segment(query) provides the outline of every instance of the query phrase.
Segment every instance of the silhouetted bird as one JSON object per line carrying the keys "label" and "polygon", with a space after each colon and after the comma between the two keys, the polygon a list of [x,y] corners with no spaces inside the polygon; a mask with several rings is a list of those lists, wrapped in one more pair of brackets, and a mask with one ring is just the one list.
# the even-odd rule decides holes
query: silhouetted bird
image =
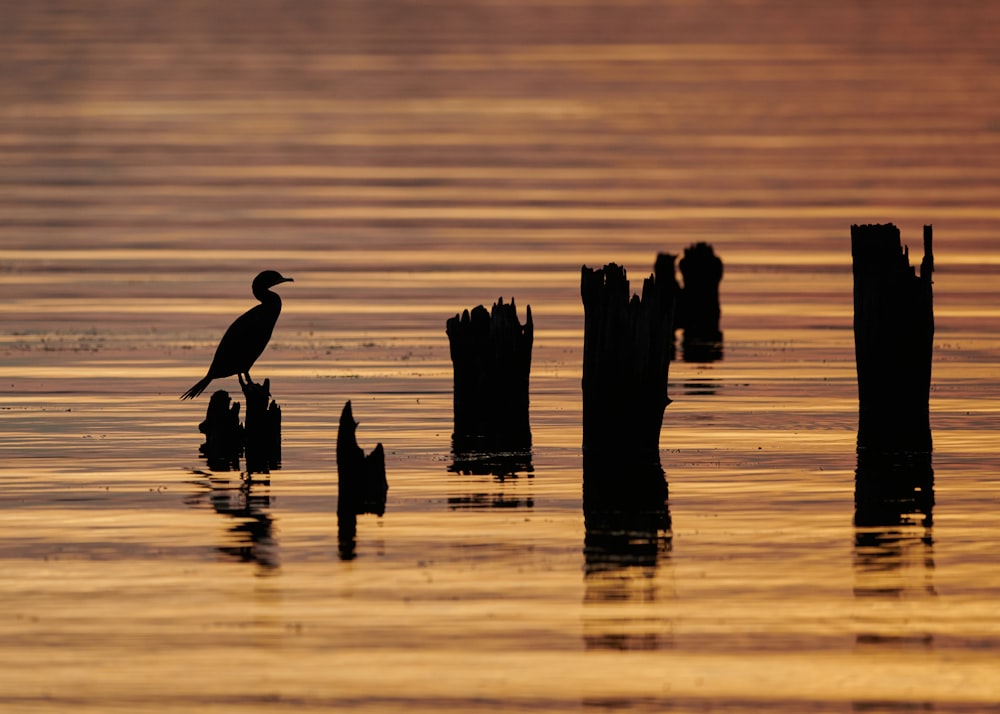
{"label": "silhouetted bird", "polygon": [[206,376],[182,395],[182,399],[194,398],[204,391],[212,380],[238,374],[250,381],[249,369],[261,354],[268,343],[281,310],[281,298],[269,289],[279,283],[294,281],[273,270],[266,270],[257,275],[252,284],[253,295],[262,303],[247,311],[233,322],[222,337]]}

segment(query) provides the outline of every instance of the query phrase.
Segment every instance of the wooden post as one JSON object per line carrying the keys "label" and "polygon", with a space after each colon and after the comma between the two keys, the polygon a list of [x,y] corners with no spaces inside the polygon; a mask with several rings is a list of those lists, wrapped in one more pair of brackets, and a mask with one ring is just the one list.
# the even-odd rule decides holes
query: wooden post
{"label": "wooden post", "polygon": [[367,513],[383,516],[385,509],[388,487],[385,470],[385,459],[383,446],[380,442],[367,457],[357,442],[356,431],[358,424],[353,417],[351,402],[347,401],[342,411],[339,424],[337,439],[338,495],[337,513],[338,517],[338,540],[341,559],[349,560],[354,558],[357,516]]}
{"label": "wooden post", "polygon": [[261,384],[243,380],[241,375],[239,379],[246,402],[246,414],[244,427],[246,467],[248,473],[269,473],[272,468],[280,468],[281,460],[281,409],[271,398],[269,378]]}
{"label": "wooden post", "polygon": [[902,452],[931,452],[932,439],[929,421],[929,396],[934,329],[931,275],[933,271],[932,226],[924,226],[924,256],[918,275],[909,263],[908,249],[902,247],[899,229],[892,225],[851,225],[854,285],[854,329],[859,397],[858,449],[881,453]]}
{"label": "wooden post", "polygon": [[683,289],[678,297],[675,321],[675,328],[684,328],[682,348],[685,361],[696,362],[706,362],[715,361],[722,358],[722,343],[723,337],[720,327],[721,312],[719,294],[719,285],[723,276],[723,263],[714,253],[712,246],[701,241],[686,248],[679,264],[684,283]]}
{"label": "wooden post", "polygon": [[[672,261],[658,260],[655,274],[645,279],[641,296],[631,296],[625,270],[612,262],[599,271],[582,266],[581,293],[584,306],[583,413],[583,446],[585,458],[593,462],[659,464],[659,440],[664,410],[670,400],[667,394],[674,300]],[[664,273],[669,262],[669,277]]]}
{"label": "wooden post", "polygon": [[532,312],[528,305],[524,326],[518,319],[514,299],[506,305],[501,297],[489,312],[481,305],[450,318],[446,325],[454,376],[453,402],[454,414],[453,446],[456,453],[468,452],[527,451],[531,449],[531,435],[529,419],[529,382],[533,333]]}
{"label": "wooden post", "polygon": [[206,458],[209,468],[214,471],[239,470],[239,460],[243,451],[244,431],[239,418],[240,404],[232,401],[226,390],[218,390],[211,396],[205,419],[199,426],[199,431],[205,434],[206,440],[199,448],[200,453]]}

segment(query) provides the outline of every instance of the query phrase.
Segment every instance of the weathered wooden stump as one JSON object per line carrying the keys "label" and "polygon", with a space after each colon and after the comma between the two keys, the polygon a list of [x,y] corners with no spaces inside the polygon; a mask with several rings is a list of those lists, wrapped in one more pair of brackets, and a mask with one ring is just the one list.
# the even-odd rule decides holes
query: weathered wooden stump
{"label": "weathered wooden stump", "polygon": [[206,441],[198,449],[207,458],[209,468],[215,471],[239,470],[239,456],[245,456],[247,473],[269,473],[271,469],[281,467],[281,411],[277,404],[270,399],[269,379],[262,384],[246,382],[241,377],[240,382],[247,406],[244,425],[239,424],[240,404],[231,400],[226,390],[217,390],[210,400],[205,419],[199,426],[199,430],[206,435]]}
{"label": "weathered wooden stump", "polygon": [[678,266],[683,277],[683,287],[678,297],[675,315],[675,329],[684,329],[682,348],[684,360],[692,362],[706,362],[715,361],[722,358],[723,335],[720,329],[721,311],[719,293],[719,285],[723,276],[723,263],[715,254],[711,245],[700,242],[687,247]]}
{"label": "weathered wooden stump", "polygon": [[276,402],[271,399],[269,379],[265,379],[263,385],[243,380],[242,375],[239,379],[246,402],[246,413],[244,426],[246,469],[248,473],[269,473],[271,469],[281,468],[281,411]]}
{"label": "weathered wooden stump", "polygon": [[625,269],[612,263],[597,271],[583,266],[581,274],[581,293],[584,306],[583,413],[583,447],[586,459],[616,464],[659,464],[659,440],[664,410],[670,400],[668,396],[668,373],[673,335],[672,318],[675,297],[672,261],[658,260],[655,274],[645,279],[641,296],[631,296]]}
{"label": "weathered wooden stump", "polygon": [[859,420],[857,444],[859,451],[928,453],[933,449],[929,417],[929,397],[934,327],[931,275],[933,271],[932,226],[924,226],[924,255],[918,275],[909,263],[908,249],[902,247],[899,229],[892,224],[851,226],[854,285],[854,329],[859,397]]}
{"label": "weathered wooden stump", "polygon": [[481,305],[450,318],[446,324],[454,377],[453,401],[454,415],[453,447],[456,454],[471,453],[522,452],[531,451],[531,436],[529,417],[529,383],[533,334],[532,308],[527,307],[525,325],[519,321],[514,300],[505,305],[500,297],[489,312]]}
{"label": "weathered wooden stump", "polygon": [[205,457],[209,468],[214,471],[239,470],[239,461],[243,451],[244,437],[244,430],[239,418],[240,406],[238,402],[232,402],[229,393],[224,390],[217,390],[211,397],[204,421],[199,424],[199,431],[205,435],[206,440],[199,448],[199,452]]}
{"label": "weathered wooden stump", "polygon": [[349,400],[342,411],[339,424],[337,439],[338,495],[338,542],[341,559],[354,559],[357,516],[367,513],[383,516],[385,509],[388,487],[385,470],[385,459],[383,446],[380,442],[367,457],[357,442],[356,435],[357,424],[353,417],[351,402]]}

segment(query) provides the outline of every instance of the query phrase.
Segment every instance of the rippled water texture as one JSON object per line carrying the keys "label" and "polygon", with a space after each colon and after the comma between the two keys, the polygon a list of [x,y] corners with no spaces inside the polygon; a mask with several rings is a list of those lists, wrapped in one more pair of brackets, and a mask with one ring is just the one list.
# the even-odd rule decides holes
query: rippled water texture
{"label": "rippled water texture", "polygon": [[[455,2],[38,2],[0,7],[0,546],[0,709],[7,711],[677,711],[778,712],[985,711],[1000,701],[1000,560],[996,550],[1000,223],[1000,4],[985,2]],[[725,358],[713,363],[673,362],[661,443],[672,529],[595,555],[582,512],[580,265],[625,264],[637,290],[659,250],[675,252],[707,240],[726,263],[721,289]],[[851,223],[896,222],[919,263],[921,225],[934,224],[936,331],[932,388],[934,507],[862,528],[854,526],[856,386],[852,329]],[[465,473],[451,455],[452,375],[444,322],[457,312],[501,297],[531,306],[536,329],[531,381],[532,459],[506,478]],[[228,322],[251,304],[250,279],[265,267],[293,276],[272,342],[255,367],[283,408],[283,465],[268,478],[209,471],[197,452],[206,402],[177,399],[203,373]],[[354,560],[341,560],[337,536],[336,423],[351,399],[363,448],[384,443],[390,487],[385,517],[360,516]]]}

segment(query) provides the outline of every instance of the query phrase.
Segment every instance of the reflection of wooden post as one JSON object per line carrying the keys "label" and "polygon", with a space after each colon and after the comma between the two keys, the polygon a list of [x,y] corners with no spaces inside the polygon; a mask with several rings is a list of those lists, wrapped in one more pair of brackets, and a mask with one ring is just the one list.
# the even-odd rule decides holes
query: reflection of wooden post
{"label": "reflection of wooden post", "polygon": [[245,381],[240,376],[240,382],[246,402],[245,433],[245,446],[246,468],[249,473],[269,473],[270,469],[279,467],[281,462],[281,409],[271,398],[269,378],[261,384]]}
{"label": "reflection of wooden post", "polygon": [[240,406],[238,402],[232,402],[229,393],[224,390],[217,390],[211,397],[204,421],[199,425],[199,429],[206,437],[205,443],[199,447],[199,451],[206,459],[211,470],[220,471],[239,470],[239,459],[243,449],[243,429],[239,417]]}
{"label": "reflection of wooden post", "polygon": [[924,257],[918,275],[909,264],[908,250],[902,247],[899,229],[891,224],[879,225],[851,225],[854,282],[854,328],[859,394],[858,448],[881,452],[931,452],[932,440],[929,419],[929,395],[934,327],[931,279],[933,268],[932,227],[924,226]]}
{"label": "reflection of wooden post", "polygon": [[[583,376],[583,445],[585,456],[599,460],[659,464],[659,440],[664,410],[670,401],[667,394],[674,300],[672,261],[658,260],[655,274],[644,280],[642,296],[631,296],[625,270],[613,263],[599,270],[582,267],[581,291],[585,315]],[[664,272],[669,262],[671,270],[669,277]]]}
{"label": "reflection of wooden post", "polygon": [[668,487],[662,467],[658,464],[631,465],[627,464],[592,463],[591,459],[584,458],[583,501],[585,528],[585,556],[587,573],[636,565],[655,566],[660,555],[669,549],[672,538],[670,513],[668,503]]}
{"label": "reflection of wooden post", "polygon": [[489,313],[482,305],[449,319],[446,324],[454,373],[454,443],[456,451],[477,451],[484,452],[529,450],[531,445],[529,414],[529,381],[533,334],[532,312],[528,305],[525,325],[520,325],[514,300],[505,306],[501,297]]}
{"label": "reflection of wooden post", "polygon": [[356,435],[357,424],[353,417],[351,402],[347,401],[342,411],[339,424],[337,440],[338,494],[338,535],[340,554],[343,559],[350,559],[354,556],[357,516],[367,513],[383,516],[385,509],[388,486],[385,470],[385,458],[382,444],[378,443],[373,451],[366,456],[357,442]]}
{"label": "reflection of wooden post", "polygon": [[712,246],[701,241],[685,249],[684,255],[679,264],[685,286],[678,297],[674,328],[684,328],[683,344],[684,360],[698,362],[713,361],[721,358],[723,336],[719,326],[721,313],[719,294],[719,285],[723,276],[723,263],[714,253]]}
{"label": "reflection of wooden post", "polygon": [[888,453],[859,448],[855,484],[855,525],[859,527],[892,527],[910,524],[919,521],[929,528],[932,523],[932,513],[935,500],[933,466],[930,452],[896,452]]}

